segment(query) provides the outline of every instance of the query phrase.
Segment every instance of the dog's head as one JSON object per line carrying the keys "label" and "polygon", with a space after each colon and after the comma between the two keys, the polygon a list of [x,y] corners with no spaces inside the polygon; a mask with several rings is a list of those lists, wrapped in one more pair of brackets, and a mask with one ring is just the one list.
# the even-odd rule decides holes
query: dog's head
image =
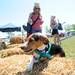
{"label": "dog's head", "polygon": [[25,45],[20,48],[22,49],[27,53],[29,53],[36,49],[45,44],[48,44],[49,42],[49,41],[46,35],[45,35],[41,33],[33,33],[33,34],[29,36],[24,44]]}

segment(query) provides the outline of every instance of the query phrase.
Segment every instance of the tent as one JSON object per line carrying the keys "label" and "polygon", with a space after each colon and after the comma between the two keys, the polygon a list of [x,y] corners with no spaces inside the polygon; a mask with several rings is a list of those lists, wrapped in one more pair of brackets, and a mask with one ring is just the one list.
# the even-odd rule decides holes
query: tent
{"label": "tent", "polygon": [[21,31],[21,27],[19,26],[17,26],[11,23],[4,25],[0,25],[0,31],[3,32],[12,32],[17,31]]}

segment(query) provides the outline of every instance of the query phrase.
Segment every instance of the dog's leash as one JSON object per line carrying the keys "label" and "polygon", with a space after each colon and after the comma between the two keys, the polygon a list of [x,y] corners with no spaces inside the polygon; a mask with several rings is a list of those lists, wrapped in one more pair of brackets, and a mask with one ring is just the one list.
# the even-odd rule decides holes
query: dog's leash
{"label": "dog's leash", "polygon": [[49,60],[51,57],[50,53],[49,53],[51,49],[51,43],[49,41],[48,46],[48,51],[46,53],[48,57]]}
{"label": "dog's leash", "polygon": [[47,53],[49,54],[49,53],[51,49],[51,45],[53,44],[49,43],[48,44],[48,49]]}

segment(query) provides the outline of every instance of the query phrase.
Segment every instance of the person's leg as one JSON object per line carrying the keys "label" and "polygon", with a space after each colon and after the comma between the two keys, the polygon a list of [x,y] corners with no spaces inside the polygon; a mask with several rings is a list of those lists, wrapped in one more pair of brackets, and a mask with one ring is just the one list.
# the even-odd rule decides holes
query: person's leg
{"label": "person's leg", "polygon": [[26,38],[25,37],[24,42],[28,40],[27,39],[32,33],[29,33],[27,32]]}
{"label": "person's leg", "polygon": [[54,44],[60,45],[61,41],[60,43],[60,38],[58,34],[55,34],[54,37],[53,42],[54,40]]}
{"label": "person's leg", "polygon": [[25,38],[27,38],[33,33],[39,33],[37,32],[41,33],[43,31],[41,29],[37,29],[36,31],[36,29],[32,29],[32,31],[31,32],[27,32],[27,37]]}
{"label": "person's leg", "polygon": [[54,29],[52,30],[53,40],[53,41],[55,45],[57,41],[56,40],[56,36],[57,38],[56,33],[56,29]]}
{"label": "person's leg", "polygon": [[29,37],[31,34],[32,33],[27,33],[27,37]]}
{"label": "person's leg", "polygon": [[57,45],[60,45],[60,39],[59,34],[56,34],[56,39]]}
{"label": "person's leg", "polygon": [[53,39],[54,43],[55,44],[60,45],[60,39],[59,34],[57,29],[53,29],[53,32],[52,33],[54,37],[54,41]]}
{"label": "person's leg", "polygon": [[55,45],[56,43],[57,45],[57,36],[58,35],[54,34],[54,41],[53,39]]}

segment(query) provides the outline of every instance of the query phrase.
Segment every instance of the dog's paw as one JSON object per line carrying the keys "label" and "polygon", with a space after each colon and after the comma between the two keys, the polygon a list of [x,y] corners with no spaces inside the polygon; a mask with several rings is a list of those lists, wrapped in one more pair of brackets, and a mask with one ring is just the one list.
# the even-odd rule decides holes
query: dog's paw
{"label": "dog's paw", "polygon": [[28,64],[26,68],[26,71],[32,71],[32,67],[33,68],[31,64]]}

